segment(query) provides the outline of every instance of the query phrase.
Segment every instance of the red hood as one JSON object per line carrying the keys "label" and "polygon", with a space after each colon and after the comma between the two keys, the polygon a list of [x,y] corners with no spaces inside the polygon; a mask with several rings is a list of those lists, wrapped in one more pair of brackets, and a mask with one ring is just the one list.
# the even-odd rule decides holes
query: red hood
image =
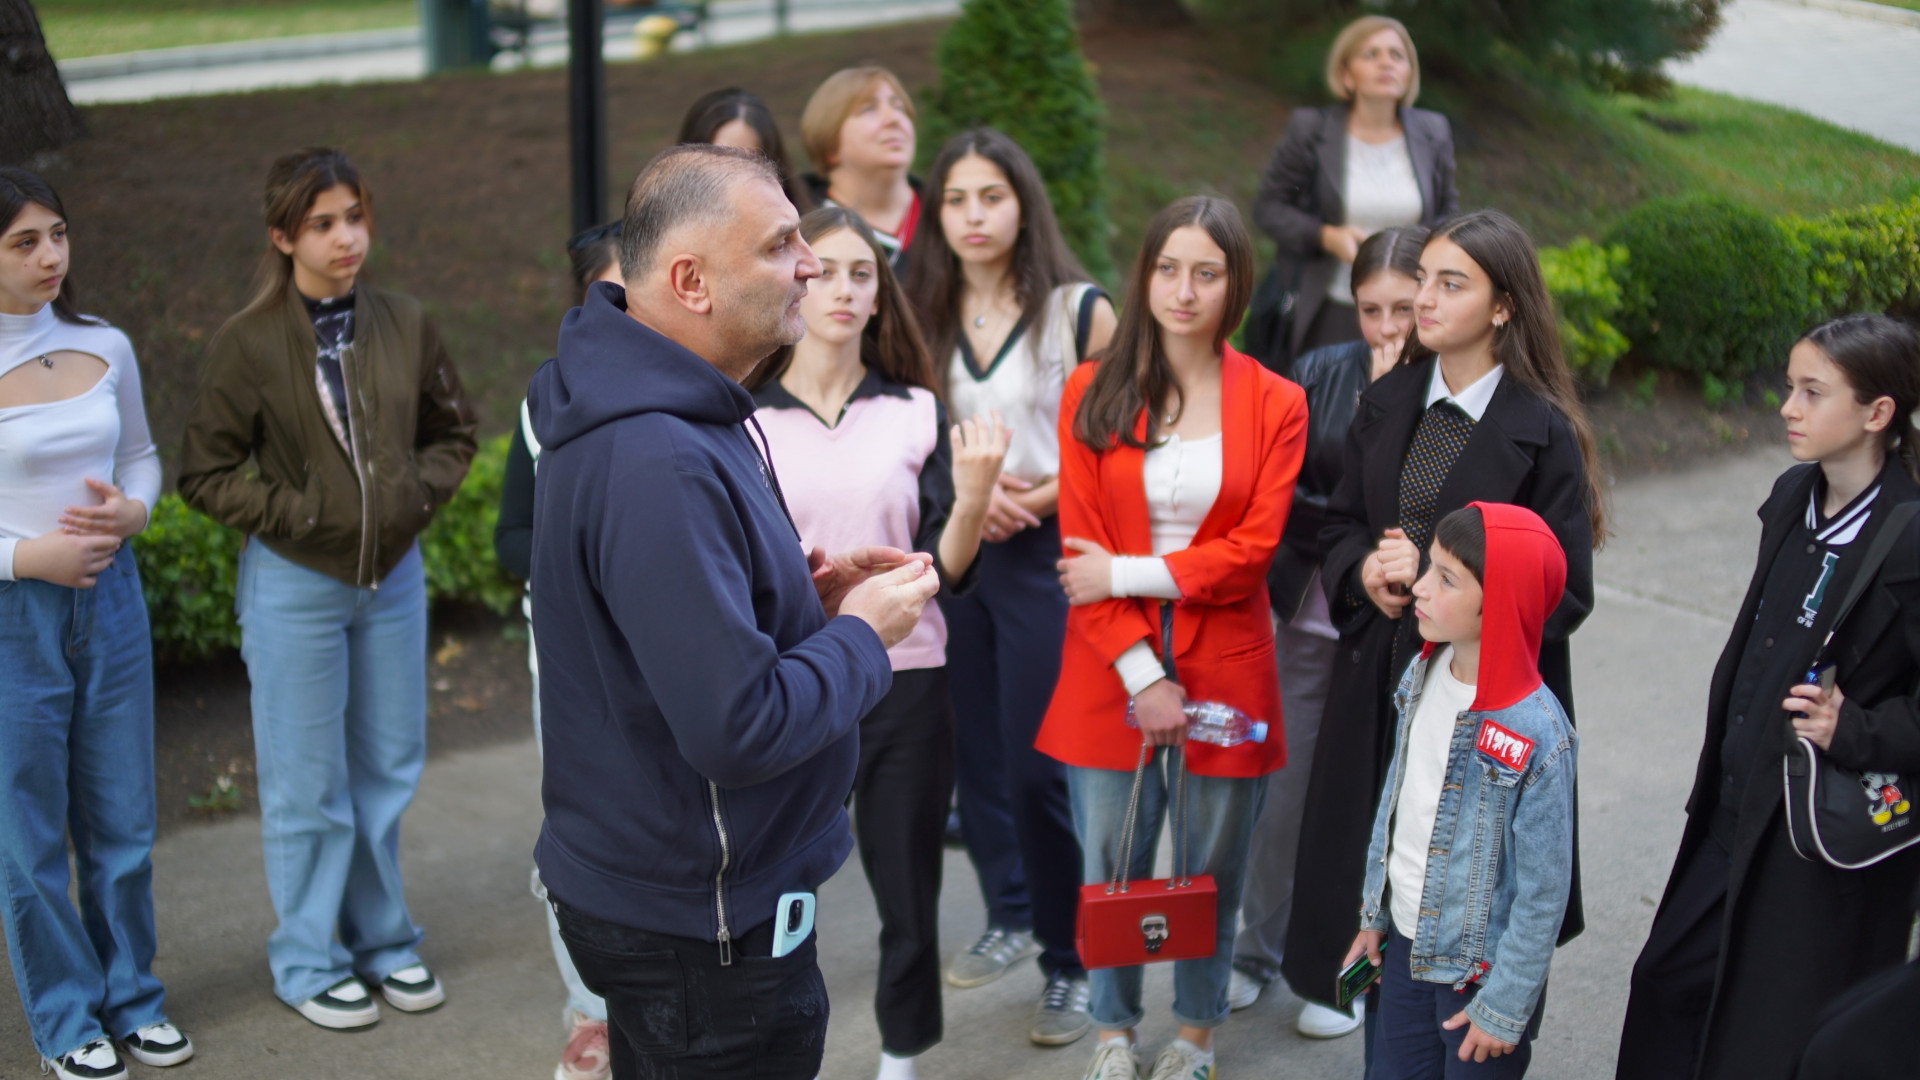
{"label": "red hood", "polygon": [[[1566,560],[1559,542],[1540,517],[1522,506],[1476,502],[1468,504],[1481,512],[1485,534],[1481,644],[1474,711],[1498,711],[1518,703],[1541,685],[1538,663],[1544,621],[1561,601],[1566,579]],[[1430,655],[1435,646],[1429,642],[1421,655]]]}

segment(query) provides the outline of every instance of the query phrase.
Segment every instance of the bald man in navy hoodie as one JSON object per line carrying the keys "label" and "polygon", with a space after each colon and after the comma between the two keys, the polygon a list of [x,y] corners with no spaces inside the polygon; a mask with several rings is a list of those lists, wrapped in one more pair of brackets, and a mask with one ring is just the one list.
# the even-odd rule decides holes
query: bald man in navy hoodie
{"label": "bald man in navy hoodie", "polygon": [[531,589],[541,683],[546,818],[535,854],[565,942],[587,986],[607,1000],[613,1077],[815,1077],[821,1061],[829,1008],[811,936],[783,957],[773,957],[775,903],[785,893],[813,891],[839,868],[853,846],[844,807],[856,770],[858,722],[891,687],[887,648],[907,636],[938,583],[927,556],[874,547],[830,557],[802,550],[741,380],[769,353],[803,335],[799,302],[819,268],[772,167],[760,156],[711,146],[678,146],[655,157],[631,185],[619,251],[625,287],[599,283],[563,323],[557,356],[535,372],[527,402],[543,450],[536,496]]}

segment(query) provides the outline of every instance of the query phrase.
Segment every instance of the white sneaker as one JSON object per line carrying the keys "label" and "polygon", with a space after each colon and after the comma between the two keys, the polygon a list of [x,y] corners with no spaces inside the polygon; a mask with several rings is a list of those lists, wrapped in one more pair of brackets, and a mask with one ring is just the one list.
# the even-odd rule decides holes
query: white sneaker
{"label": "white sneaker", "polygon": [[189,1039],[171,1023],[164,1021],[139,1028],[122,1041],[129,1056],[149,1067],[166,1067],[185,1062],[193,1056],[194,1049]]}
{"label": "white sneaker", "polygon": [[374,1002],[365,985],[357,978],[349,977],[310,999],[292,1006],[301,1015],[317,1025],[336,1030],[346,1030],[368,1026],[378,1021],[380,1016],[378,1005]]}
{"label": "white sneaker", "polygon": [[424,964],[415,964],[392,973],[380,982],[380,992],[389,1005],[404,1012],[421,1012],[438,1006],[446,1000],[444,988]]}
{"label": "white sneaker", "polygon": [[1156,1059],[1148,1080],[1214,1080],[1214,1053],[1210,1050],[1202,1050],[1185,1040],[1177,1037],[1163,1049]]}
{"label": "white sneaker", "polygon": [[1144,1065],[1138,1046],[1121,1035],[1099,1043],[1087,1070],[1082,1080],[1140,1080]]}
{"label": "white sneaker", "polygon": [[53,1059],[42,1059],[41,1068],[42,1073],[50,1073],[59,1080],[126,1080],[128,1073],[111,1041],[101,1037],[77,1049]]}
{"label": "white sneaker", "polygon": [[1248,975],[1237,969],[1233,969],[1230,974],[1229,985],[1227,991],[1227,1002],[1231,1011],[1239,1011],[1254,1005],[1265,988],[1265,983]]}
{"label": "white sneaker", "polygon": [[1296,1030],[1304,1037],[1318,1039],[1331,1039],[1346,1035],[1361,1027],[1364,1020],[1364,999],[1357,999],[1353,1002],[1351,1016],[1329,1007],[1311,1002],[1305,1005],[1296,1021]]}

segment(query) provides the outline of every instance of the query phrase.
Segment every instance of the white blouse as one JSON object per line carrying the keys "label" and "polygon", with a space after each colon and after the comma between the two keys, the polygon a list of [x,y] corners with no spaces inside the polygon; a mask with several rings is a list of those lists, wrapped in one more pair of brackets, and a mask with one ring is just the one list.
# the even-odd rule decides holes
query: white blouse
{"label": "white blouse", "polygon": [[[1144,454],[1143,483],[1148,509],[1153,556],[1117,556],[1111,561],[1110,592],[1117,597],[1151,597],[1176,601],[1182,596],[1163,556],[1188,548],[1218,496],[1222,482],[1223,436],[1218,433],[1202,439],[1185,439],[1173,434]],[[1131,695],[1136,694],[1165,675],[1159,659],[1145,640],[1131,646],[1113,665]]]}
{"label": "white blouse", "polygon": [[1014,433],[1003,465],[1004,474],[1037,482],[1059,474],[1058,415],[1066,377],[1077,364],[1075,333],[1077,317],[1084,294],[1097,286],[1079,283],[1057,287],[1041,306],[1033,325],[1018,324],[995,358],[974,358],[963,335],[950,362],[950,414],[955,422],[997,410]]}
{"label": "white blouse", "polygon": [[60,320],[49,303],[32,316],[0,314],[0,376],[52,352],[71,351],[95,356],[106,363],[107,370],[93,387],[75,397],[53,402],[0,408],[0,580],[14,580],[14,551],[18,542],[58,530],[60,515],[70,506],[92,506],[102,502],[83,481],[90,479],[109,481],[151,509],[161,492],[161,468],[145,416],[138,368],[131,345],[124,332],[100,322],[80,325]]}
{"label": "white blouse", "polygon": [[[1424,211],[1424,202],[1404,136],[1377,146],[1348,135],[1342,195],[1346,223],[1370,235],[1387,228],[1420,224]],[[1339,262],[1328,288],[1328,299],[1351,306],[1354,302],[1351,287],[1352,265]]]}

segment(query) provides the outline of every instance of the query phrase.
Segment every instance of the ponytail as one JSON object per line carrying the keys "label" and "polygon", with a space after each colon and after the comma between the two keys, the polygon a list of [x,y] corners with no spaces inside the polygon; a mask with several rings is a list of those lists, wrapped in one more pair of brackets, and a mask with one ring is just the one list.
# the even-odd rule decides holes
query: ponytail
{"label": "ponytail", "polygon": [[1883,446],[1888,455],[1897,455],[1915,484],[1920,484],[1920,430],[1914,426],[1912,415],[1920,405],[1920,337],[1905,323],[1881,314],[1848,314],[1831,319],[1807,331],[1797,342],[1813,345],[1842,371],[1859,404],[1865,405],[1885,396],[1894,403],[1894,418],[1883,433]]}

